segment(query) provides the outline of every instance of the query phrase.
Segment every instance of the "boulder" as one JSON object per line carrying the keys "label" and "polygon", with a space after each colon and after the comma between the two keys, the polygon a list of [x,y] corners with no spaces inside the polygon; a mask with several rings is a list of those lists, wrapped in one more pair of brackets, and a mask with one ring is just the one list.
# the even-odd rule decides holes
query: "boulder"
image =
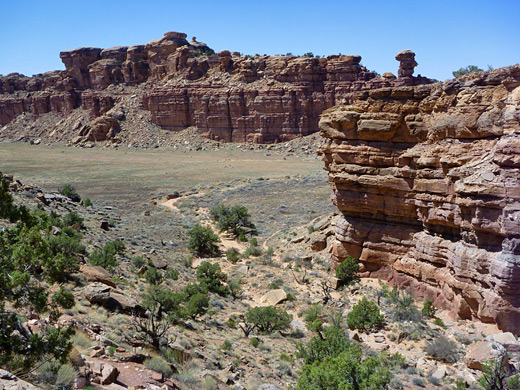
{"label": "boulder", "polygon": [[102,370],[101,375],[101,384],[103,385],[107,385],[115,382],[116,381],[119,374],[119,372],[117,368],[107,363],[105,363]]}
{"label": "boulder", "polygon": [[80,271],[83,276],[87,281],[94,282],[99,282],[112,287],[117,288],[116,284],[112,281],[110,273],[107,270],[100,266],[94,266],[80,265]]}
{"label": "boulder", "polygon": [[121,311],[133,314],[135,313],[144,314],[145,310],[138,303],[134,298],[130,297],[119,291],[114,291],[112,287],[106,285],[98,282],[96,282],[86,286],[83,290],[83,294],[87,300],[91,303],[99,304],[100,305],[111,311]]}
{"label": "boulder", "polygon": [[270,291],[264,295],[260,298],[260,302],[267,305],[272,306],[276,305],[286,300],[287,298],[287,293],[282,289],[276,289]]}
{"label": "boulder", "polygon": [[499,359],[501,355],[505,353],[504,348],[500,344],[489,341],[480,341],[470,345],[467,350],[466,354],[464,358],[464,362],[468,368],[479,370],[483,370],[483,364],[491,360]]}

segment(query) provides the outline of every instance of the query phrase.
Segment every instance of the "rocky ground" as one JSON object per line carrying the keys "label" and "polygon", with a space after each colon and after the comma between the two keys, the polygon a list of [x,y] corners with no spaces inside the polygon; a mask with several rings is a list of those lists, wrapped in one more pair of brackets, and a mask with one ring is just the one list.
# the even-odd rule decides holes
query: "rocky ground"
{"label": "rocky ground", "polygon": [[[303,311],[315,304],[323,305],[325,312],[340,313],[343,318],[363,296],[378,302],[385,316],[386,326],[374,333],[350,332],[350,336],[368,350],[400,353],[405,360],[392,381],[392,388],[453,388],[455,381],[460,379],[474,389],[484,360],[495,356],[501,345],[514,352],[520,346],[512,334],[500,332],[495,326],[476,322],[450,320],[445,312],[438,311],[435,319],[396,319],[394,314],[398,308],[396,302],[381,296],[382,285],[375,279],[363,279],[349,288],[338,289],[330,270],[331,244],[335,218],[332,205],[326,212],[300,199],[290,203],[282,201],[291,197],[290,188],[301,192],[299,184],[312,185],[313,177],[295,177],[284,179],[235,180],[219,186],[204,186],[182,190],[174,194],[159,193],[135,207],[98,200],[92,206],[84,207],[58,195],[45,192],[35,186],[19,183],[12,184],[18,201],[63,214],[75,210],[85,219],[84,240],[89,252],[111,240],[120,239],[125,243],[126,250],[113,274],[84,264],[68,285],[76,295],[77,305],[63,315],[62,320],[76,327],[74,360],[78,362],[78,388],[85,386],[87,377],[93,389],[148,388],[182,388],[282,389],[295,384],[301,362],[295,357],[296,343],[308,341],[313,335],[304,325]],[[172,335],[178,358],[170,378],[148,368],[147,361],[157,353],[145,345],[129,341],[130,324],[133,320],[128,311],[137,306],[147,285],[141,274],[131,263],[132,257],[141,256],[149,260],[149,266],[160,270],[177,269],[180,279],[162,282],[167,288],[177,291],[187,283],[195,281],[195,270],[203,259],[188,259],[186,228],[197,222],[211,225],[207,211],[216,204],[242,204],[246,202],[259,231],[258,240],[263,254],[242,259],[236,264],[229,263],[224,256],[208,259],[220,265],[230,279],[240,280],[243,293],[238,299],[211,295],[210,312],[197,321],[190,320],[173,328]],[[275,304],[293,315],[292,331],[258,336],[260,343],[256,348],[237,326],[242,315],[252,306]],[[454,342],[455,348],[436,360],[424,352],[424,347],[442,335]],[[123,311],[116,311],[95,299],[96,295],[108,290],[112,298],[118,301]],[[234,246],[243,253],[248,245],[221,234],[221,251]],[[2,373],[2,383],[7,390],[18,381]],[[33,319],[30,326],[37,326],[39,319]],[[38,376],[25,379],[38,382]],[[414,302],[419,310],[423,302]],[[515,354],[510,361],[517,364]]]}

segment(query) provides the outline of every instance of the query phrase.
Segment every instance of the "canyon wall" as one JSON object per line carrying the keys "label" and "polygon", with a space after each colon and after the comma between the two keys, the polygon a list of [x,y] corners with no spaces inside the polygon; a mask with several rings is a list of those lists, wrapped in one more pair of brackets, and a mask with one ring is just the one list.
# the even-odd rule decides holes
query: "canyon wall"
{"label": "canyon wall", "polygon": [[451,310],[454,316],[465,319],[476,318],[488,322],[495,322],[503,329],[520,334],[520,64],[509,68],[476,73],[447,82],[411,87],[384,88],[359,93],[350,105],[340,105],[325,111],[320,122],[321,134],[327,141],[321,150],[333,192],[333,201],[342,214],[335,228],[335,240],[333,255],[336,265],[348,256],[360,259],[362,276],[384,279],[419,296],[432,298],[436,306]]}
{"label": "canyon wall", "polygon": [[181,130],[195,125],[205,137],[226,142],[243,142],[270,143],[284,141],[317,132],[320,112],[337,104],[350,102],[354,92],[392,86],[411,86],[433,82],[425,77],[413,77],[416,54],[407,50],[399,53],[396,57],[400,64],[397,79],[392,73],[386,73],[381,77],[361,66],[361,57],[357,55],[332,55],[324,58],[287,55],[267,56],[247,56],[236,52],[222,51],[216,54],[206,45],[193,39],[189,43],[184,33],[168,32],[160,39],[152,41],[145,45],[123,46],[106,49],[87,47],[61,52],[60,57],[66,69],[27,77],[16,73],[0,78],[0,127],[9,123],[24,112],[36,116],[50,112],[65,116],[77,108],[89,110],[93,119],[107,113],[121,98],[117,85],[140,86],[131,91],[139,96],[142,108],[150,111],[152,122],[168,130]]}

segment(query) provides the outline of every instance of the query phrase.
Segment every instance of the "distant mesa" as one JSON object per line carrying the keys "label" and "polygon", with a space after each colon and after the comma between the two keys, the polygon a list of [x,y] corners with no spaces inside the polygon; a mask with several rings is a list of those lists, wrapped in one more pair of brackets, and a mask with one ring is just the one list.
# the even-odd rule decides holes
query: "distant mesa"
{"label": "distant mesa", "polygon": [[[165,129],[178,131],[195,125],[202,135],[212,139],[227,142],[276,143],[317,132],[320,113],[336,104],[351,102],[355,94],[383,87],[410,86],[432,83],[431,79],[413,76],[413,70],[416,65],[414,52],[407,50],[398,53],[396,58],[400,63],[397,78],[388,72],[381,76],[361,65],[361,55],[333,55],[323,58],[308,56],[252,56],[226,50],[216,53],[207,44],[200,42],[194,36],[189,43],[186,34],[179,32],[166,32],[163,37],[141,45],[102,48],[84,47],[60,52],[60,57],[65,66],[65,71],[49,72],[30,77],[15,73],[0,78],[0,126],[6,125],[23,113],[38,116],[50,112],[68,117],[77,108],[90,110],[92,120],[104,115],[120,101],[122,96],[115,86],[134,86],[132,93],[139,97],[142,107],[151,113],[151,122]],[[104,130],[95,132],[98,142],[107,139],[103,134],[113,134]]]}

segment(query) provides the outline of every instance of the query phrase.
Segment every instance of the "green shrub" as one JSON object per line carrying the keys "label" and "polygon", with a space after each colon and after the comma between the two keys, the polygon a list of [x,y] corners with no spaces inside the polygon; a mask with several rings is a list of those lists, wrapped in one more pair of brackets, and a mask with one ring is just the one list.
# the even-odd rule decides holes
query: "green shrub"
{"label": "green shrub", "polygon": [[116,351],[116,347],[112,346],[109,346],[107,350],[109,356],[113,356],[114,355]]}
{"label": "green shrub", "polygon": [[136,256],[131,259],[131,263],[136,269],[140,269],[142,266],[146,264],[146,260],[142,257],[140,256]]}
{"label": "green shrub", "polygon": [[73,211],[67,214],[63,219],[64,224],[67,226],[72,226],[76,225],[80,227],[80,228],[84,228],[84,220],[77,212]]}
{"label": "green shrub", "polygon": [[357,279],[357,273],[359,270],[359,264],[357,260],[351,257],[347,257],[342,263],[338,265],[335,271],[336,277],[342,283],[346,285],[350,284]]}
{"label": "green shrub", "polygon": [[446,337],[441,335],[430,342],[428,342],[424,348],[424,352],[431,357],[436,360],[443,361],[449,363],[453,363],[457,361],[458,351],[456,343],[447,339]]}
{"label": "green shrub", "polygon": [[254,325],[260,332],[268,334],[277,330],[282,331],[290,327],[290,324],[292,320],[292,316],[283,309],[272,306],[268,306],[264,307],[255,307],[246,312],[245,317],[247,322]]}
{"label": "green shrub", "polygon": [[59,190],[60,194],[61,194],[68,197],[69,198],[74,202],[80,202],[81,198],[79,194],[78,194],[73,186],[69,184],[66,184]]}
{"label": "green shrub", "polygon": [[348,313],[347,318],[347,325],[349,329],[367,330],[374,327],[378,327],[382,325],[384,321],[384,317],[380,313],[379,308],[376,304],[372,302],[367,300],[364,296],[361,301],[353,307],[353,309]]}
{"label": "green shrub", "polygon": [[249,342],[249,344],[255,348],[257,348],[259,344],[260,343],[258,338],[254,337],[252,337]]}
{"label": "green shrub", "polygon": [[323,307],[318,304],[314,304],[308,309],[304,311],[303,316],[303,320],[305,321],[307,329],[314,332],[321,334],[323,324],[323,320],[321,316]]}
{"label": "green shrub", "polygon": [[299,342],[297,345],[296,357],[303,359],[304,364],[310,365],[323,360],[328,357],[333,357],[347,351],[355,355],[360,355],[360,348],[349,340],[344,331],[336,327],[332,326],[325,329],[322,335],[313,337],[305,346]]}
{"label": "green shrub", "polygon": [[220,348],[221,350],[228,351],[232,349],[232,343],[228,340],[226,339],[223,343]]}
{"label": "green shrub", "polygon": [[457,78],[463,75],[466,75],[470,73],[484,71],[477,66],[473,65],[469,65],[466,67],[464,67],[452,72],[453,77]]}
{"label": "green shrub", "polygon": [[161,272],[157,270],[158,269],[152,267],[147,270],[144,274],[145,279],[149,284],[153,284],[156,285],[161,283],[163,279]]}
{"label": "green shrub", "polygon": [[164,374],[162,375],[166,378],[170,377],[173,373],[173,371],[169,363],[164,360],[163,358],[159,357],[154,357],[150,359],[149,359],[144,362],[145,367],[149,369]]}
{"label": "green shrub", "polygon": [[201,257],[213,257],[219,255],[219,249],[216,243],[220,242],[219,237],[208,227],[203,227],[199,224],[197,224],[187,232],[189,239],[188,249],[193,253]]}
{"label": "green shrub", "polygon": [[443,320],[439,318],[435,318],[433,322],[434,324],[443,328],[447,327],[446,326],[443,321]]}
{"label": "green shrub", "polygon": [[231,279],[228,284],[228,287],[231,294],[234,299],[240,298],[242,295],[242,293],[241,280],[236,278],[235,279]]}
{"label": "green shrub", "polygon": [[166,278],[172,280],[178,280],[179,276],[179,272],[175,269],[171,268],[168,268],[166,271]]}
{"label": "green shrub", "polygon": [[209,298],[207,293],[197,293],[190,296],[184,307],[184,315],[185,315],[193,319],[206,313],[209,306]]}
{"label": "green shrub", "polygon": [[123,253],[125,249],[124,244],[120,241],[116,240],[106,244],[101,250],[97,248],[93,251],[89,257],[90,264],[96,266],[100,266],[108,270],[113,270],[117,264],[117,260],[115,256]]}
{"label": "green shrub", "polygon": [[229,288],[222,283],[227,281],[227,276],[221,270],[219,264],[212,264],[208,262],[203,262],[197,269],[196,274],[197,280],[202,284],[207,286],[208,291],[224,296],[229,293]]}
{"label": "green shrub", "polygon": [[[324,337],[313,337],[306,346],[298,343],[297,357],[302,358],[304,362],[297,383],[297,389],[302,390],[320,389],[327,390],[344,389],[348,390],[353,389],[386,389],[392,377],[390,370],[391,365],[384,356],[372,356],[362,359],[361,349],[357,344],[351,343],[343,331],[335,327],[330,327],[324,330]],[[355,388],[352,384],[356,384]]]}
{"label": "green shrub", "polygon": [[235,248],[231,248],[226,251],[226,257],[229,262],[233,263],[237,263],[240,259],[240,252]]}
{"label": "green shrub", "polygon": [[424,302],[421,312],[425,317],[433,318],[435,316],[436,310],[435,306],[433,305],[433,301],[429,298],[427,298]]}
{"label": "green shrub", "polygon": [[93,205],[92,201],[88,198],[84,198],[82,203],[84,207],[88,207]]}
{"label": "green shrub", "polygon": [[216,222],[218,227],[221,232],[225,231],[237,237],[244,233],[244,228],[255,229],[255,225],[251,222],[248,210],[243,206],[235,206],[231,207],[224,205],[220,205],[211,209],[210,214],[212,219]]}

